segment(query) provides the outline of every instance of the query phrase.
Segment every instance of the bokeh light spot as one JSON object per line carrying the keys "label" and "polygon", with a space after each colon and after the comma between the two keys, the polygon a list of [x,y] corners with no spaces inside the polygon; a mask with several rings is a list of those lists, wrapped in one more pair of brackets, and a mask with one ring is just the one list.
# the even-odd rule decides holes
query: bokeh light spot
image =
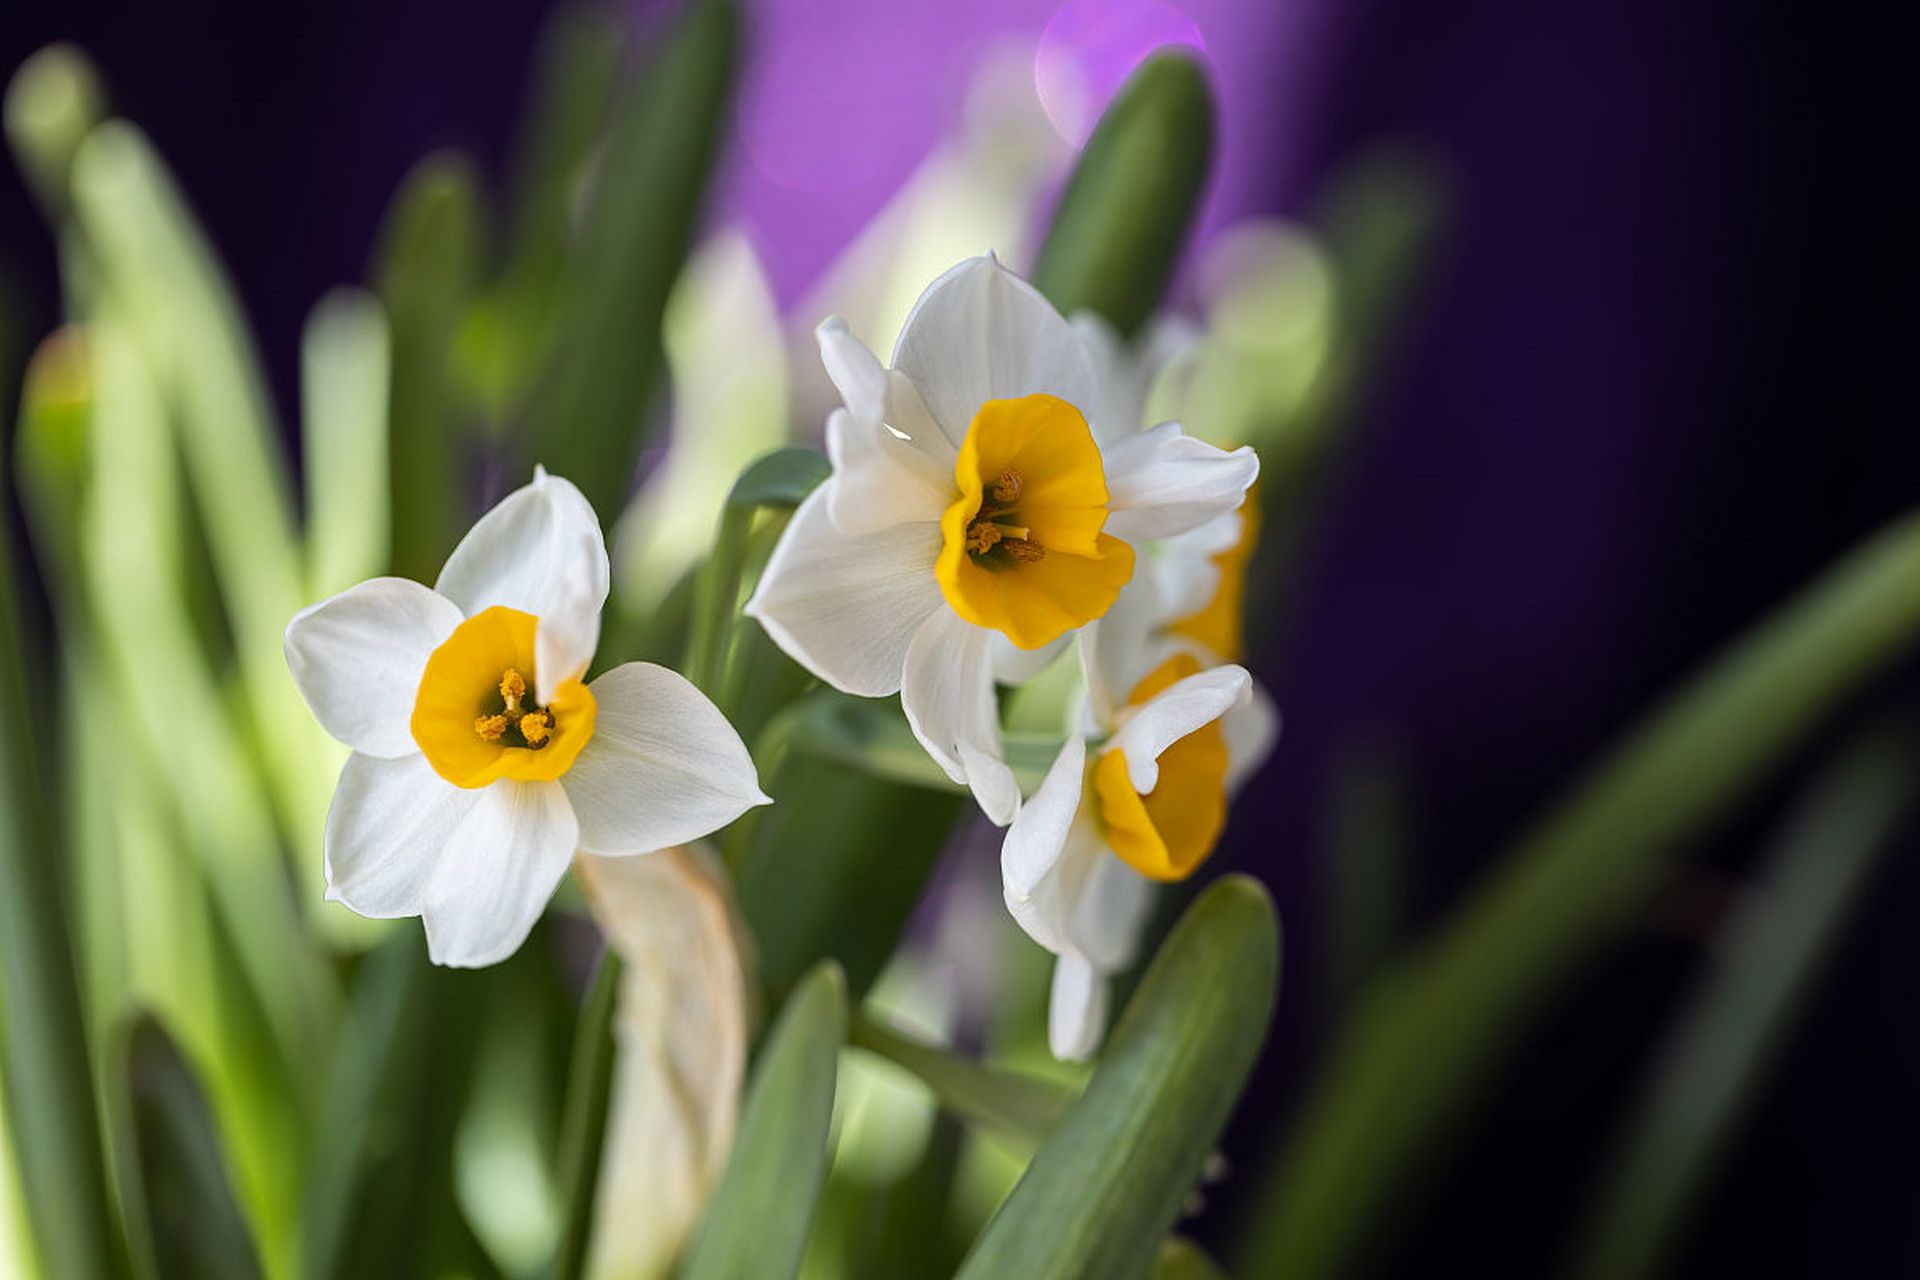
{"label": "bokeh light spot", "polygon": [[1131,71],[1154,50],[1171,45],[1189,47],[1205,60],[1207,49],[1196,24],[1182,10],[1164,0],[1071,0],[1056,12],[1041,36],[1035,59],[1036,88],[1049,119],[1061,137],[1077,148],[1085,143],[1100,115]]}

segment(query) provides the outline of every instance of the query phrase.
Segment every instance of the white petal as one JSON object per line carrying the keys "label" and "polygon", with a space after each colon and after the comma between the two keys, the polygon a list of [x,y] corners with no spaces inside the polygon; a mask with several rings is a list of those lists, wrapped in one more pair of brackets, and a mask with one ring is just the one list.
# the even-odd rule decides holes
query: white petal
{"label": "white petal", "polygon": [[836,527],[846,536],[861,537],[911,523],[937,522],[958,492],[951,464],[944,465],[876,420],[863,422],[843,408],[830,414],[826,430],[827,451],[834,470],[828,498],[829,510]]}
{"label": "white petal", "polygon": [[818,677],[844,692],[870,697],[888,695],[899,690],[909,642],[929,617],[946,606],[933,570],[942,543],[939,525],[903,526],[861,538],[849,538],[836,528],[827,513],[831,480],[803,501],[784,533],[746,609],[786,653]]}
{"label": "white petal", "polygon": [[1146,375],[1132,359],[1124,340],[1103,317],[1088,310],[1074,313],[1070,321],[1088,352],[1096,383],[1095,401],[1085,411],[1096,440],[1104,447],[1141,431],[1146,394]]}
{"label": "white petal", "polygon": [[506,497],[476,523],[447,560],[435,588],[471,616],[493,606],[504,606],[534,615],[541,620],[536,657],[539,694],[543,699],[561,679],[577,677],[591,658],[609,585],[609,564],[602,530],[590,504],[572,483],[539,470],[533,482]]}
{"label": "white petal", "polygon": [[1230,794],[1235,792],[1265,764],[1278,738],[1281,724],[1280,714],[1271,697],[1261,685],[1254,683],[1251,688],[1250,698],[1245,704],[1227,713],[1221,723],[1229,755],[1227,786]]}
{"label": "white petal", "polygon": [[885,419],[888,379],[888,371],[862,342],[853,336],[842,318],[836,315],[827,318],[814,330],[824,368],[850,413],[857,421],[877,423]]}
{"label": "white petal", "polygon": [[372,919],[419,915],[428,885],[453,834],[483,793],[459,788],[438,777],[422,754],[385,760],[356,751],[343,767],[327,818],[325,842],[326,897]]}
{"label": "white petal", "polygon": [[1220,587],[1221,571],[1214,558],[1232,549],[1239,539],[1244,515],[1239,509],[1214,518],[1192,530],[1152,544],[1145,576],[1151,576],[1159,593],[1163,620],[1169,622],[1193,616],[1211,601]]}
{"label": "white petal", "polygon": [[912,638],[907,650],[901,688],[903,710],[917,738],[954,781],[968,784],[989,819],[1003,826],[1012,819],[1020,803],[1017,783],[1003,759],[991,663],[993,632],[966,622],[943,604]]}
{"label": "white petal", "polygon": [[1108,1015],[1109,981],[1078,956],[1064,954],[1056,961],[1051,988],[1049,1014],[1049,1044],[1054,1057],[1067,1061],[1083,1061],[1093,1056],[1103,1038]]}
{"label": "white petal", "polygon": [[1248,701],[1252,681],[1246,670],[1234,664],[1196,673],[1180,680],[1131,713],[1110,741],[1110,748],[1124,751],[1131,783],[1140,795],[1150,794],[1158,780],[1157,758],[1168,746]]}
{"label": "white petal", "polygon": [[913,381],[926,406],[957,449],[984,400],[1048,393],[1066,400],[1087,414],[1094,411],[1095,383],[1090,359],[1078,334],[1036,290],[988,256],[962,262],[935,281],[920,298],[904,325],[891,364]]}
{"label": "white petal", "polygon": [[287,626],[284,643],[285,658],[297,686],[323,728],[335,738],[367,755],[394,758],[418,751],[409,724],[426,660],[463,620],[460,608],[423,585],[400,577],[369,580],[297,614]]}
{"label": "white petal", "polygon": [[1167,621],[1154,580],[1138,575],[1124,587],[1108,613],[1081,630],[1079,644],[1088,687],[1089,704],[1098,727],[1110,732],[1119,722],[1132,689],[1171,652],[1171,646],[1154,638],[1156,630]]}
{"label": "white petal", "polygon": [[1138,948],[1139,936],[1148,916],[1155,884],[1103,847],[1100,857],[1088,861],[1086,872],[1069,898],[1068,936],[1074,949],[1101,972],[1118,972],[1132,965]]}
{"label": "white petal", "polygon": [[579,823],[578,847],[601,855],[642,854],[691,841],[725,826],[749,808],[771,802],[759,789],[754,763],[736,731],[713,703],[685,678],[661,666],[637,662],[623,665],[597,678],[589,687],[597,703],[593,736],[561,780]]}
{"label": "white petal", "polygon": [[1103,456],[1112,510],[1105,531],[1130,542],[1168,537],[1190,530],[1239,507],[1247,489],[1258,476],[1258,458],[1246,445],[1229,453],[1198,439],[1184,435],[1178,423],[1164,423],[1105,449]]}
{"label": "white petal", "polygon": [[557,782],[500,781],[478,791],[479,798],[451,834],[436,872],[427,884],[422,909],[431,959],[440,965],[478,968],[504,959],[518,949],[552,897],[577,847],[578,827],[565,793]]}
{"label": "white petal", "polygon": [[[1066,740],[1045,778],[1008,828],[1001,853],[1004,896],[1017,918],[1043,889],[1065,853],[1070,832],[1080,811],[1084,785],[1085,741],[1075,734]],[[1060,916],[1040,923],[1048,938],[1028,927],[1037,942],[1057,952],[1066,946]]]}
{"label": "white petal", "polygon": [[999,685],[1016,686],[1024,684],[1036,677],[1056,660],[1071,642],[1072,634],[1064,635],[1038,649],[1024,650],[1017,647],[1003,634],[995,632],[992,638],[991,663],[995,681]]}

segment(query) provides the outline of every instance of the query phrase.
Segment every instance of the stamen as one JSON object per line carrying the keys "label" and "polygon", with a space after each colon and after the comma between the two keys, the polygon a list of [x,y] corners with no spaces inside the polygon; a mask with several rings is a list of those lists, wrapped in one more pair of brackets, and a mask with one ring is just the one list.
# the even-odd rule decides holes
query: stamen
{"label": "stamen", "polygon": [[1045,549],[1039,544],[1023,538],[1009,538],[1003,544],[1008,552],[1015,559],[1028,564],[1043,560],[1046,554]]}
{"label": "stamen", "polygon": [[552,723],[550,715],[544,711],[529,711],[519,720],[518,729],[530,748],[538,748],[547,741],[551,733]]}
{"label": "stamen", "polygon": [[1023,488],[1023,482],[1019,473],[1010,468],[1002,472],[992,492],[996,502],[1004,506],[1017,501]]}
{"label": "stamen", "polygon": [[499,687],[499,691],[505,703],[506,711],[510,713],[517,710],[521,699],[526,695],[527,687],[524,677],[514,668],[505,669]]}
{"label": "stamen", "polygon": [[974,555],[981,555],[990,551],[1003,538],[1000,529],[990,521],[976,520],[967,531],[967,550]]}
{"label": "stamen", "polygon": [[504,714],[478,717],[474,725],[475,732],[483,739],[489,741],[496,741],[503,735],[508,725],[508,719]]}

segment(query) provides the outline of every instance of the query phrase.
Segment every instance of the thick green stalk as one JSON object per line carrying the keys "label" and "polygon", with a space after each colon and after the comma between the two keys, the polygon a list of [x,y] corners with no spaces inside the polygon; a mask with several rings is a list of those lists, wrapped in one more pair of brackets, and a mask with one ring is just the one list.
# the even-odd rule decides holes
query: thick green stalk
{"label": "thick green stalk", "polygon": [[1492,1085],[1510,1047],[1571,974],[1633,918],[1676,850],[1747,794],[1815,724],[1920,638],[1920,515],[1911,515],[1861,546],[1661,709],[1515,849],[1489,884],[1434,939],[1377,981],[1333,1046],[1280,1161],[1253,1200],[1252,1230],[1238,1256],[1244,1273],[1318,1277],[1351,1272],[1385,1214],[1454,1127]]}

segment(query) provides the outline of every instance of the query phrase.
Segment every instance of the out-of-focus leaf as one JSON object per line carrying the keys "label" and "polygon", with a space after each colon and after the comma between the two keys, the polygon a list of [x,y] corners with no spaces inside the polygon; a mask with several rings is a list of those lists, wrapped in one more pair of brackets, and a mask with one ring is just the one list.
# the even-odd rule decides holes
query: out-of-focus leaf
{"label": "out-of-focus leaf", "polygon": [[61,218],[68,207],[68,178],[73,157],[85,136],[104,117],[104,98],[95,69],[72,45],[56,44],[40,50],[19,67],[8,87],[4,109],[6,134],[37,199],[52,218]]}
{"label": "out-of-focus leaf", "polygon": [[1674,1032],[1635,1107],[1576,1255],[1580,1263],[1566,1274],[1600,1280],[1658,1275],[1690,1207],[1698,1201],[1762,1084],[1769,1064],[1792,1032],[1842,926],[1915,789],[1916,761],[1911,737],[1879,732],[1858,741],[1816,779],[1748,896],[1718,940],[1711,970],[1675,1021]]}
{"label": "out-of-focus leaf", "polygon": [[539,380],[529,406],[533,457],[578,484],[598,512],[619,511],[636,461],[640,427],[661,366],[660,327],[666,302],[686,256],[734,74],[738,19],[732,0],[693,0],[653,50],[629,94],[614,110],[614,123],[598,165],[575,251],[569,256],[560,288],[550,368]]}
{"label": "out-of-focus leaf", "polygon": [[624,962],[615,1024],[616,1062],[586,1275],[604,1280],[646,1280],[668,1274],[723,1169],[734,1134],[746,1061],[747,993],[741,946],[725,876],[704,849],[670,849],[639,857],[604,858],[581,854],[576,866],[597,918]]}
{"label": "out-of-focus leaf", "polygon": [[167,172],[143,134],[117,120],[93,130],[74,157],[72,186],[75,219],[97,272],[100,298],[119,313],[162,391],[195,500],[220,598],[232,626],[247,712],[292,843],[317,883],[333,750],[306,709],[285,670],[281,643],[287,620],[307,602],[286,466],[263,381],[240,312],[215,259]]}
{"label": "out-of-focus leaf", "polygon": [[389,333],[384,310],[375,298],[359,290],[339,290],[324,297],[309,319],[302,346],[303,436],[306,457],[308,578],[314,595],[328,595],[385,572],[390,558],[388,425],[390,357]]}
{"label": "out-of-focus leaf", "polygon": [[976,1243],[959,1273],[960,1280],[1019,1275],[1030,1280],[1144,1278],[1194,1186],[1264,1041],[1279,981],[1279,930],[1266,890],[1250,879],[1232,875],[1201,893],[1165,941],[1115,1027],[1085,1092],[1054,1130]]}
{"label": "out-of-focus leaf", "polygon": [[1197,1245],[1183,1238],[1177,1237],[1166,1242],[1162,1247],[1153,1272],[1153,1280],[1226,1280],[1225,1274],[1211,1257]]}
{"label": "out-of-focus leaf", "polygon": [[[64,863],[44,800],[49,794],[29,733],[0,733],[0,993],[0,1052],[5,1052],[5,1102],[40,1260],[52,1276],[120,1276],[126,1273],[125,1257],[109,1197],[69,920],[58,874]],[[17,726],[34,724],[32,692],[41,682],[29,680],[20,628],[11,541],[0,518],[0,722]]]}
{"label": "out-of-focus leaf", "polygon": [[579,1019],[571,1059],[560,1148],[559,1180],[563,1213],[560,1240],[547,1274],[548,1280],[573,1280],[584,1273],[589,1246],[612,1095],[615,1056],[614,1025],[624,961],[611,949],[602,955]]}
{"label": "out-of-focus leaf", "polygon": [[838,1057],[847,1022],[847,985],[837,965],[823,961],[793,990],[768,1034],[755,1064],[733,1151],[681,1275],[681,1280],[781,1280],[798,1272],[827,1166]]}
{"label": "out-of-focus leaf", "polygon": [[613,94],[629,21],[614,5],[574,2],[555,13],[543,31],[526,121],[517,141],[513,169],[513,202],[501,280],[486,303],[501,340],[488,353],[501,367],[491,391],[497,407],[524,394],[527,381],[547,352],[555,294],[571,237],[581,188]]}
{"label": "out-of-focus leaf", "polygon": [[483,220],[477,179],[470,162],[457,152],[431,154],[413,167],[388,212],[374,257],[373,278],[390,320],[392,349],[388,421],[389,472],[395,501],[391,504],[391,560],[394,573],[431,583],[464,524],[465,452],[456,424],[460,408],[451,370],[452,351],[462,314],[475,287]]}
{"label": "out-of-focus leaf", "polygon": [[1084,308],[1098,313],[1124,335],[1134,334],[1157,306],[1174,269],[1208,174],[1213,146],[1214,106],[1203,69],[1191,56],[1174,50],[1152,54],[1129,77],[1091,135],[1055,214],[1032,274],[1033,283],[1066,315]]}
{"label": "out-of-focus leaf", "polygon": [[1814,724],[1912,645],[1920,632],[1920,518],[1909,515],[1857,548],[1665,704],[1513,851],[1499,872],[1431,942],[1409,949],[1397,967],[1377,980],[1337,1039],[1274,1171],[1253,1201],[1252,1230],[1237,1258],[1249,1274],[1328,1276],[1355,1268],[1375,1224],[1489,1087],[1510,1046],[1569,976],[1632,919],[1678,848],[1743,798]]}
{"label": "out-of-focus leaf", "polygon": [[254,1242],[231,1189],[220,1144],[205,1098],[192,1071],[162,1027],[150,1015],[137,1014],[116,1035],[110,1062],[110,1088],[119,1111],[117,1139],[121,1200],[126,1209],[138,1274],[153,1280],[200,1277],[210,1280],[242,1280],[263,1275]]}
{"label": "out-of-focus leaf", "polygon": [[760,508],[791,509],[796,507],[831,474],[831,465],[818,450],[802,446],[791,446],[776,450],[757,459],[741,473],[728,497],[728,506],[735,508]]}
{"label": "out-of-focus leaf", "polygon": [[1330,839],[1325,870],[1330,880],[1326,969],[1330,999],[1335,1008],[1345,1008],[1386,963],[1395,939],[1406,870],[1405,783],[1395,760],[1373,745],[1355,745],[1342,752],[1331,798]]}
{"label": "out-of-focus leaf", "polygon": [[939,795],[873,778],[837,762],[794,749],[771,769],[766,787],[777,803],[748,813],[729,833],[742,909],[756,941],[761,981],[772,994],[789,990],[818,958],[838,960],[855,995],[864,994],[890,955],[964,806],[959,794]]}
{"label": "out-of-focus leaf", "polygon": [[1057,1081],[964,1059],[943,1048],[920,1041],[889,1026],[856,1014],[850,1026],[849,1043],[879,1056],[912,1073],[931,1089],[943,1107],[962,1120],[994,1130],[1018,1142],[1033,1143],[1052,1131],[1076,1095],[1071,1088]]}
{"label": "out-of-focus leaf", "polygon": [[671,435],[663,457],[652,467],[621,521],[616,540],[616,570],[620,608],[631,613],[650,614],[705,551],[728,498],[741,499],[742,469],[785,442],[788,432],[788,399],[783,326],[773,295],[748,236],[737,228],[709,236],[686,265],[668,301],[664,332],[672,402]]}
{"label": "out-of-focus leaf", "polygon": [[452,1145],[472,1072],[479,991],[493,971],[461,972],[431,966],[418,930],[397,930],[363,960],[322,1100],[321,1121],[303,1188],[299,1274],[309,1280],[346,1280],[373,1275],[429,1275],[465,1245],[467,1236],[454,1199]]}

